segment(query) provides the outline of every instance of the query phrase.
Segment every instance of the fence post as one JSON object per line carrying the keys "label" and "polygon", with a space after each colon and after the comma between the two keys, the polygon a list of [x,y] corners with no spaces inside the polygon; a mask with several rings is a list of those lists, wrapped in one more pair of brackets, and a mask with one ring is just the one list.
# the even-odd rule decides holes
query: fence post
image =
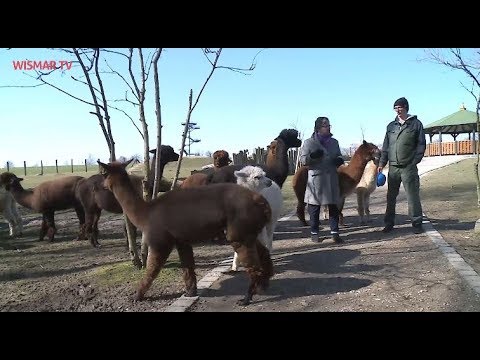
{"label": "fence post", "polygon": [[7,172],[11,171],[10,170],[10,163],[8,160],[6,166],[7,164]]}
{"label": "fence post", "polygon": [[58,161],[56,158],[55,162],[56,170],[57,175],[58,173]]}
{"label": "fence post", "polygon": [[43,166],[43,162],[41,159],[41,171],[40,175],[43,175],[44,173]]}
{"label": "fence post", "polygon": [[71,172],[73,173],[74,172],[73,169],[73,159],[71,159]]}
{"label": "fence post", "polygon": [[27,176],[26,165],[26,161],[24,161],[24,175]]}
{"label": "fence post", "polygon": [[87,169],[87,159],[84,160],[85,166],[85,172],[89,171]]}

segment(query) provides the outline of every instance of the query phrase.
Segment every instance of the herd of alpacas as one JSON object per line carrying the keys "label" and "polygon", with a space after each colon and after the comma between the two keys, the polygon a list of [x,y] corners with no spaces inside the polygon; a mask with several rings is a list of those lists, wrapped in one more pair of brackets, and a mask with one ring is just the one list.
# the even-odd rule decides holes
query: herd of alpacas
{"label": "herd of alpacas", "polygon": [[[119,214],[123,213],[136,229],[140,230],[149,250],[145,266],[147,271],[137,287],[135,300],[141,301],[166,262],[173,249],[177,250],[183,272],[186,296],[197,296],[197,287],[193,243],[222,237],[233,249],[232,272],[238,271],[240,264],[244,267],[249,279],[247,291],[238,304],[247,305],[252,301],[253,296],[267,288],[274,271],[271,256],[274,231],[281,214],[283,205],[282,188],[289,174],[288,149],[301,147],[298,130],[284,129],[269,145],[265,164],[232,165],[227,151],[219,150],[213,154],[213,164],[194,172],[173,189],[159,189],[163,193],[152,201],[144,201],[142,193],[142,177],[128,174],[126,168],[130,162],[99,163],[101,172],[88,178],[77,176],[67,176],[42,183],[32,189],[24,189],[21,184],[22,178],[10,172],[0,173],[0,212],[9,224],[11,237],[22,236],[22,220],[17,211],[17,203],[42,215],[39,241],[46,236],[50,242],[54,240],[56,229],[54,218],[55,211],[74,208],[79,221],[79,229],[77,240],[89,240],[92,246],[99,247],[98,223],[102,210]],[[348,165],[343,165],[339,171],[342,198],[341,211],[346,196],[356,191],[359,206],[358,210],[362,224],[369,215],[369,196],[375,188],[375,178],[380,149],[365,140]],[[307,170],[300,166],[294,176],[292,184],[298,201],[297,216],[305,224],[303,196],[305,192]],[[161,174],[166,164],[178,160],[179,156],[171,146],[161,145]]]}

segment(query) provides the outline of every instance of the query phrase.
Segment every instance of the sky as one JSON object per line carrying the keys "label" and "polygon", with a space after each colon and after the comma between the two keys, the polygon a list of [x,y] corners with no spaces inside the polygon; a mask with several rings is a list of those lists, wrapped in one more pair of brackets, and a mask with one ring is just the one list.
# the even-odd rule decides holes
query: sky
{"label": "sky", "polygon": [[[247,75],[225,69],[216,69],[190,118],[200,128],[192,132],[192,137],[201,141],[191,145],[191,152],[203,154],[222,149],[232,154],[245,149],[265,148],[284,128],[297,128],[305,137],[311,135],[315,119],[319,116],[329,116],[334,137],[338,139],[341,148],[347,148],[364,140],[378,144],[382,144],[387,124],[394,119],[393,102],[400,97],[406,97],[410,105],[409,113],[417,116],[426,125],[458,111],[463,103],[468,110],[475,111],[475,98],[460,84],[470,85],[468,78],[461,72],[427,61],[425,50],[420,48],[273,48],[263,49],[241,48],[224,48],[218,65],[248,68],[255,57],[256,68]],[[41,159],[44,165],[64,164],[73,159],[75,164],[82,164],[85,158],[108,160],[108,147],[92,107],[47,86],[13,88],[9,85],[21,86],[37,84],[34,71],[15,70],[12,62],[25,60],[46,61],[72,61],[69,54],[47,49],[0,49],[0,168],[9,160],[18,166],[39,164]],[[166,48],[159,62],[160,96],[162,119],[162,144],[170,145],[178,152],[181,145],[181,137],[188,110],[188,96],[191,88],[195,100],[211,69],[200,49]],[[143,141],[128,117],[116,110],[110,110],[112,130],[118,156],[143,155]],[[87,86],[71,79],[83,79],[81,70],[75,63],[69,70],[65,62],[65,71],[54,74],[49,78],[56,85],[80,98],[92,101]],[[156,141],[153,70],[147,85],[146,115],[149,126],[150,147],[154,149]],[[109,100],[123,100],[129,89],[117,75],[104,74],[104,87]],[[123,57],[110,55],[106,58],[110,67],[117,70],[128,79],[128,69]],[[116,101],[110,103],[122,108],[134,119],[138,119],[138,109],[129,103]],[[108,70],[104,59],[100,66],[102,70]],[[148,56],[152,49],[145,49],[144,53]],[[134,99],[130,92],[127,99]]]}

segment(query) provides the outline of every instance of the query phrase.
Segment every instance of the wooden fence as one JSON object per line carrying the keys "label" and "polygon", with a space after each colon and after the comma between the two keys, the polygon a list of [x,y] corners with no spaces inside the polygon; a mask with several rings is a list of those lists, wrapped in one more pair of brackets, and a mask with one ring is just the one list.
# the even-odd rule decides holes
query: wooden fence
{"label": "wooden fence", "polygon": [[[55,160],[55,165],[49,166],[43,166],[43,160],[40,160],[40,165],[27,166],[27,162],[23,160],[23,172],[24,176],[31,175],[43,175],[47,173],[71,172],[72,173],[82,171],[88,172],[88,170],[92,170],[92,168],[97,168],[98,166],[97,164],[93,165],[87,165],[87,159],[84,159],[84,163],[80,165],[73,163],[73,159],[70,160],[70,165],[58,165],[58,160]],[[11,167],[10,162],[6,162],[6,171],[10,171]]]}
{"label": "wooden fence", "polygon": [[[232,153],[233,164],[238,165],[251,165],[255,164],[266,165],[266,158],[268,150],[259,147],[255,149],[250,156],[248,150],[242,150],[237,153]],[[289,170],[289,175],[294,174],[296,169],[297,159],[299,153],[299,149],[289,149],[287,154],[288,158]]]}
{"label": "wooden fence", "polygon": [[463,141],[447,142],[443,142],[429,143],[426,147],[425,156],[455,155],[470,154],[474,154],[479,148],[478,141],[465,140]]}

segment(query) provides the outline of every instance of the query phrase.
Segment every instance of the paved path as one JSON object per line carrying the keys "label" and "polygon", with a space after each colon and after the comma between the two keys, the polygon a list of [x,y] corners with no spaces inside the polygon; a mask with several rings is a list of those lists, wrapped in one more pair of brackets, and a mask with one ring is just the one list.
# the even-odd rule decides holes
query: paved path
{"label": "paved path", "polygon": [[[386,235],[381,232],[387,185],[374,191],[371,200],[372,223],[368,226],[358,226],[354,201],[354,197],[348,197],[344,213],[348,227],[340,229],[346,244],[336,245],[330,238],[319,244],[310,243],[308,227],[303,227],[294,215],[282,219],[275,234],[272,256],[276,273],[266,294],[255,295],[252,304],[246,307],[238,306],[235,302],[243,297],[248,285],[248,280],[244,271],[233,274],[223,272],[229,269],[231,258],[207,274],[199,283],[199,297],[189,298],[182,296],[165,311],[254,312],[335,311],[480,311],[480,277],[442,238],[428,220],[424,221],[425,234],[413,235],[408,219],[406,198],[402,187],[397,202],[397,221],[398,225],[392,233]],[[419,172],[421,176],[431,171],[461,160],[466,157],[443,156],[423,159],[419,166]],[[328,224],[324,223],[323,234],[328,235]]]}

